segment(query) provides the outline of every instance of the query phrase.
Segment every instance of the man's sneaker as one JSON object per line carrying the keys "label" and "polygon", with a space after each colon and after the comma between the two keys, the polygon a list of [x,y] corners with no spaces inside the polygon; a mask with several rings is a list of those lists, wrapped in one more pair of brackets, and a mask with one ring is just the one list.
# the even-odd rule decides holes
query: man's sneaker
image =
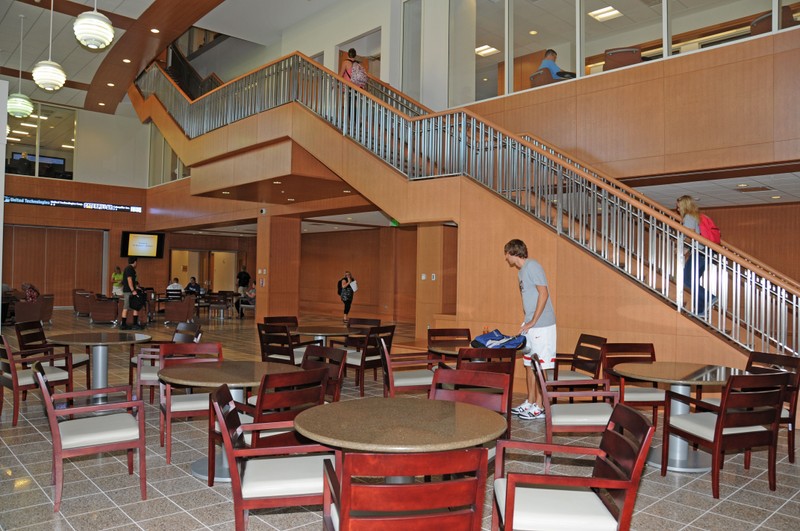
{"label": "man's sneaker", "polygon": [[540,408],[537,404],[533,404],[530,408],[518,414],[521,420],[531,420],[544,419],[545,415],[544,410]]}
{"label": "man's sneaker", "polygon": [[517,415],[521,413],[530,409],[530,408],[534,405],[529,402],[526,399],[523,403],[516,407],[512,408],[512,413],[517,414]]}

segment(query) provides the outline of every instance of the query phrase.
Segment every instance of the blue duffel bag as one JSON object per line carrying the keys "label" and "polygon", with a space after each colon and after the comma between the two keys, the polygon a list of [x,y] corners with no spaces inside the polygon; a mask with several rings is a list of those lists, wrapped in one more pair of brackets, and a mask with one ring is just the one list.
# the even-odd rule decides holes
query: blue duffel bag
{"label": "blue duffel bag", "polygon": [[502,334],[498,329],[492,331],[478,336],[472,340],[471,345],[474,348],[500,348],[523,349],[526,343],[526,339],[524,335],[510,336]]}

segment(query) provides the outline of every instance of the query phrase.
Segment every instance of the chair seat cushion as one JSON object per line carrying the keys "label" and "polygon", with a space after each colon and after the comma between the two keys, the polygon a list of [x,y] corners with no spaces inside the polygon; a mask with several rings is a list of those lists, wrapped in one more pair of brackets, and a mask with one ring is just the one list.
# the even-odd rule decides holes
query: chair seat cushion
{"label": "chair seat cushion", "polygon": [[[514,530],[582,531],[590,529],[594,531],[614,530],[618,528],[618,523],[606,508],[602,501],[592,490],[583,488],[533,487],[517,487],[516,492],[513,525]],[[499,503],[501,521],[505,522],[506,479],[497,479],[494,483],[494,493]]]}
{"label": "chair seat cushion", "polygon": [[157,364],[152,366],[148,364],[144,364],[141,369],[141,381],[149,381],[156,382],[159,380],[158,376],[158,372],[161,368]]}
{"label": "chair seat cushion", "polygon": [[[651,387],[641,387],[629,385],[625,385],[624,400],[625,403],[646,402],[663,402],[665,399],[665,390]],[[618,391],[618,387],[612,385],[612,391]]]}
{"label": "chair seat cushion", "polygon": [[[692,434],[708,441],[713,441],[717,418],[717,414],[710,412],[700,412],[681,415],[670,415],[670,426],[674,427]],[[739,433],[745,433],[759,431],[767,431],[767,428],[763,426],[746,426],[744,427],[732,427],[724,428],[723,435],[729,435]]]}
{"label": "chair seat cushion", "polygon": [[248,460],[242,478],[242,498],[247,499],[266,497],[317,494],[321,495],[323,488],[323,463],[325,459],[331,459],[331,455],[327,454],[271,457],[252,459]]}
{"label": "chair seat cushion", "polygon": [[129,413],[119,413],[109,415],[81,418],[62,422],[58,425],[62,441],[62,447],[66,449],[98,445],[124,441],[139,440],[139,426],[137,420]]}
{"label": "chair seat cushion", "polygon": [[[718,406],[721,404],[721,399],[715,398],[703,398],[702,401],[706,403],[712,404]],[[781,411],[781,419],[784,421],[788,420],[790,416],[790,412],[788,408],[783,407]],[[627,393],[627,387],[626,390]]]}
{"label": "chair seat cushion", "polygon": [[550,407],[551,415],[551,421],[553,426],[566,425],[589,426],[603,426],[607,424],[613,409],[609,403],[603,402],[595,403],[555,404]]}
{"label": "chair seat cushion", "polygon": [[[87,363],[89,360],[89,355],[84,353],[74,353],[70,356],[72,356],[72,360],[73,366],[82,363]],[[66,367],[66,359],[59,359],[54,361],[54,365],[58,367]]]}
{"label": "chair seat cushion", "polygon": [[171,410],[175,412],[200,410],[204,409],[208,410],[209,406],[209,393],[193,393],[189,394],[180,394],[171,396]]}
{"label": "chair seat cushion", "polygon": [[[360,350],[356,350],[348,349],[347,352],[346,361],[347,365],[356,366],[361,366],[362,358],[362,354]],[[380,355],[373,356],[367,356],[364,361],[373,361],[380,360]]]}
{"label": "chair seat cushion", "polygon": [[416,370],[396,371],[393,372],[394,380],[395,387],[426,386],[430,386],[433,380],[434,372],[426,369],[414,369]]}
{"label": "chair seat cushion", "polygon": [[[558,380],[586,380],[592,379],[592,375],[582,372],[566,369],[559,369]],[[553,375],[553,370],[548,370],[548,382],[550,383],[557,380],[550,380]]]}
{"label": "chair seat cushion", "polygon": [[[60,368],[48,365],[43,365],[43,367],[49,382],[61,382],[67,380],[69,376],[68,372]],[[34,385],[35,381],[33,375],[33,371],[29,369],[17,371],[17,380],[19,385]]]}
{"label": "chair seat cushion", "polygon": [[[300,365],[305,351],[305,346],[300,348],[293,348],[294,357],[294,361],[296,365]],[[278,354],[274,354],[272,353],[268,355],[268,361],[272,359],[277,360],[285,361],[287,362],[291,361],[289,355]]]}

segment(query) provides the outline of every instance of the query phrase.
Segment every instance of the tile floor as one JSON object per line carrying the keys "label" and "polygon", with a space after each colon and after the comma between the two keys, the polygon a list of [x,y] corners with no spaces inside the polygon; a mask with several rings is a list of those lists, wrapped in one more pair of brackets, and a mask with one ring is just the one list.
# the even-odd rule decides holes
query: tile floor
{"label": "tile floor", "polygon": [[[234,529],[230,487],[221,483],[211,489],[188,472],[190,463],[206,455],[206,421],[177,422],[174,429],[173,465],[166,465],[163,448],[158,445],[158,408],[148,405],[146,409],[148,449],[147,458],[148,500],[140,500],[137,476],[128,476],[123,453],[80,458],[66,466],[64,496],[60,512],[54,514],[52,502],[50,437],[38,393],[30,393],[21,410],[19,425],[12,428],[10,392],[6,392],[0,427],[0,530],[87,530]],[[787,463],[784,433],[779,451],[778,490],[772,493],[767,486],[764,451],[755,453],[751,470],[743,470],[741,455],[730,456],[722,473],[721,499],[711,498],[710,474],[669,474],[663,479],[657,470],[646,469],[636,502],[633,530],[752,530],[757,529],[800,530],[800,465]],[[253,319],[203,322],[204,340],[223,342],[226,359],[252,359],[259,356]],[[321,507],[304,507],[252,512],[249,530],[316,530],[321,528]],[[57,310],[49,334],[109,328],[107,324],[90,326],[86,317],[75,317],[70,310]],[[538,421],[513,421],[513,438],[544,440],[544,422]],[[110,355],[110,383],[127,383],[127,353],[119,348]],[[147,329],[154,338],[169,338],[172,330],[157,322]],[[596,445],[596,436],[579,438],[559,437],[558,442]],[[487,501],[484,512],[484,530],[490,527],[491,480],[487,486]],[[343,399],[356,399],[357,391],[349,377],[343,390]],[[540,458],[515,465],[534,472],[542,469]],[[553,468],[554,472],[575,472],[574,463],[563,462]],[[368,379],[368,395],[380,395],[382,391],[378,384]],[[413,326],[401,325],[397,336],[411,338]],[[13,327],[3,326],[2,333],[15,345]],[[327,318],[305,316],[302,322],[323,321]],[[660,429],[653,444],[660,445]]]}

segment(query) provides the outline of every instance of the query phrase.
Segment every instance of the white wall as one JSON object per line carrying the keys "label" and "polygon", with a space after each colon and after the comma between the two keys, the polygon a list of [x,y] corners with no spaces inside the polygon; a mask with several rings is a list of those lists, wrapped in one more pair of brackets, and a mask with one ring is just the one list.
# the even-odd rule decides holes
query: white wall
{"label": "white wall", "polygon": [[146,188],[148,184],[149,158],[149,137],[148,126],[141,123],[138,119],[122,116],[115,116],[78,109],[76,143],[74,167],[74,181],[142,188]]}

